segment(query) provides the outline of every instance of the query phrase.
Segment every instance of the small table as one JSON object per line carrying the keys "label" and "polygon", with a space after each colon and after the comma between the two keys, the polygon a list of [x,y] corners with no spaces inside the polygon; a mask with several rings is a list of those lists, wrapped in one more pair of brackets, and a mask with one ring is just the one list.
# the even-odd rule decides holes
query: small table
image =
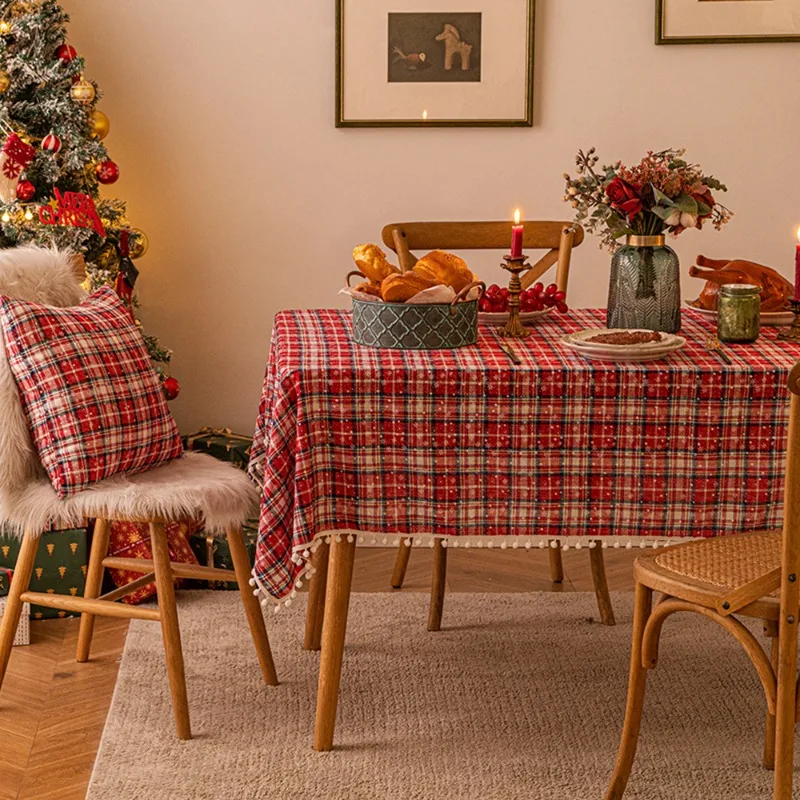
{"label": "small table", "polygon": [[775,341],[777,329],[765,328],[756,344],[725,347],[733,363],[729,367],[702,344],[715,325],[693,310],[684,310],[685,348],[661,361],[623,364],[586,360],[558,345],[564,333],[605,324],[605,311],[589,309],[541,319],[531,337],[511,343],[522,363],[514,366],[499,347],[494,330],[482,325],[477,346],[447,351],[399,351],[362,347],[351,342],[351,314],[340,310],[282,311],[276,318],[249,471],[263,489],[254,578],[264,592],[289,604],[303,581],[319,570],[310,585],[309,618],[318,635],[325,611],[315,749],[331,749],[356,539],[388,544],[404,539],[457,546],[539,547],[556,538],[574,545],[641,546],[780,526],[788,412],[787,375],[800,356],[800,345]]}

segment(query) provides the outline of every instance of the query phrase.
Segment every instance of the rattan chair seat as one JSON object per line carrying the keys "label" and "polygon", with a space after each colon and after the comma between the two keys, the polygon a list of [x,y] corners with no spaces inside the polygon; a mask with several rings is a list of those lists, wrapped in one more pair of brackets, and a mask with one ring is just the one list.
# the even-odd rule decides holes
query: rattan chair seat
{"label": "rattan chair seat", "polygon": [[[732,535],[677,545],[639,557],[636,562],[635,572],[637,580],[656,591],[713,608],[717,599],[779,567],[781,562],[781,531],[766,531],[754,533]],[[779,591],[775,591],[740,612],[754,616],[762,616],[766,610],[769,618],[777,615]]]}

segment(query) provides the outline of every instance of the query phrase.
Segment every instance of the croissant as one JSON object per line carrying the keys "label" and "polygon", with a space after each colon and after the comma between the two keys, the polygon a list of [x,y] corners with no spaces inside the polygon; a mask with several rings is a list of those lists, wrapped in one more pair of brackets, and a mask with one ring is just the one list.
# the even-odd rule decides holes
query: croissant
{"label": "croissant", "polygon": [[397,274],[399,270],[388,262],[385,252],[377,246],[373,244],[366,244],[355,247],[353,251],[353,258],[360,272],[371,281],[378,284],[391,274]]}
{"label": "croissant", "polygon": [[399,303],[405,302],[421,291],[437,285],[439,281],[433,281],[412,270],[408,272],[393,274],[384,279],[381,285],[381,294],[384,302]]}
{"label": "croissant", "polygon": [[707,282],[695,304],[702,309],[715,310],[718,306],[718,292],[720,285],[735,283],[749,284],[761,287],[761,310],[767,312],[784,310],[788,299],[794,290],[793,284],[773,269],[747,260],[713,260],[700,255],[697,259],[697,266],[689,267],[689,274],[693,277],[704,278]]}
{"label": "croissant", "polygon": [[434,250],[426,255],[415,264],[413,271],[433,281],[435,285],[449,285],[457,293],[474,281],[475,277],[464,260],[453,254],[438,250]]}

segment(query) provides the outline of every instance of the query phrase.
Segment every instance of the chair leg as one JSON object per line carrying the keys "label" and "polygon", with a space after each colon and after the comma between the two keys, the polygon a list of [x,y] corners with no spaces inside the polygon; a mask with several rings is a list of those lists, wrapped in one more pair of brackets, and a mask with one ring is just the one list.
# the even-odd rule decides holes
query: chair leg
{"label": "chair leg", "polygon": [[774,800],[792,800],[793,765],[796,709],[797,651],[798,636],[796,615],[787,616],[786,612],[782,609],[778,640],[778,656],[775,747]]}
{"label": "chair leg", "polygon": [[[775,730],[776,720],[775,716],[768,711],[766,715],[764,752],[763,759],[763,766],[769,770],[773,770],[775,765]],[[764,629],[765,635],[771,640],[771,662],[777,676],[779,647],[778,640],[778,626],[776,622],[772,620],[764,620]]]}
{"label": "chair leg", "polygon": [[602,623],[608,626],[615,626],[615,617],[612,603],[610,597],[605,570],[603,550],[600,541],[595,541],[595,548],[590,548],[589,553],[592,576],[596,598]]}
{"label": "chair leg", "polygon": [[333,749],[334,733],[349,604],[355,551],[355,541],[350,542],[346,536],[333,537],[330,552],[330,560],[324,617],[314,740],[314,751],[329,751]]}
{"label": "chair leg", "polygon": [[427,627],[428,631],[440,631],[441,625],[446,585],[447,553],[447,549],[443,544],[442,540],[436,539],[434,547],[433,577],[432,584],[428,623]]}
{"label": "chair leg", "polygon": [[26,531],[22,541],[3,615],[0,621],[0,687],[2,687],[24,604],[21,599],[21,595],[28,590],[30,580],[39,543],[39,538]]}
{"label": "chair leg", "polygon": [[191,732],[184,664],[175,596],[174,582],[164,524],[158,523],[150,523],[150,530],[159,609],[165,652],[167,669],[178,738],[185,740],[191,739]]}
{"label": "chair leg", "polygon": [[[87,573],[84,597],[88,599],[95,599],[100,595],[104,572],[103,561],[107,554],[111,527],[110,521],[96,518]],[[94,628],[95,615],[84,611],[81,616],[76,658],[77,661],[82,663],[88,661]]]}
{"label": "chair leg", "polygon": [[652,590],[637,582],[635,592],[635,601],[633,625],[633,636],[629,677],[629,683],[624,725],[615,768],[608,790],[604,800],[621,800],[625,791],[635,756],[643,711],[647,672],[642,663],[642,645],[644,630],[652,608]]}
{"label": "chair leg", "polygon": [[315,572],[309,583],[309,595],[307,609],[303,649],[310,651],[320,651],[324,617],[330,545],[323,539],[314,553],[312,564]]}
{"label": "chair leg", "polygon": [[554,547],[550,541],[549,556],[551,582],[559,584],[563,583],[564,577],[562,553],[559,541],[555,540],[558,546]]}
{"label": "chair leg", "polygon": [[241,527],[229,528],[227,538],[236,577],[259,662],[265,682],[271,686],[275,686],[279,683],[272,655],[267,631],[259,601],[253,593],[249,585],[251,574],[251,566]]}
{"label": "chair leg", "polygon": [[402,539],[399,546],[392,577],[391,582],[392,587],[396,589],[401,589],[403,585],[411,553],[412,547],[405,544],[405,539]]}

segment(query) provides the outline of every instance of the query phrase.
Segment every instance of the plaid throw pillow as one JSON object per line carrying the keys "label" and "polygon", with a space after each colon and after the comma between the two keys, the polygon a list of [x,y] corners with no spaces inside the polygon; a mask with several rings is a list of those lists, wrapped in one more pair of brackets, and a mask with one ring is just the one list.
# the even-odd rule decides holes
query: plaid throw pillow
{"label": "plaid throw pillow", "polygon": [[152,366],[143,339],[126,308],[113,290],[105,286],[91,295],[83,304],[69,308],[58,308],[0,297],[0,320],[11,370],[17,383],[34,444],[54,489],[62,499],[114,474],[140,472],[182,455],[182,445],[177,426],[166,404],[160,381]]}

